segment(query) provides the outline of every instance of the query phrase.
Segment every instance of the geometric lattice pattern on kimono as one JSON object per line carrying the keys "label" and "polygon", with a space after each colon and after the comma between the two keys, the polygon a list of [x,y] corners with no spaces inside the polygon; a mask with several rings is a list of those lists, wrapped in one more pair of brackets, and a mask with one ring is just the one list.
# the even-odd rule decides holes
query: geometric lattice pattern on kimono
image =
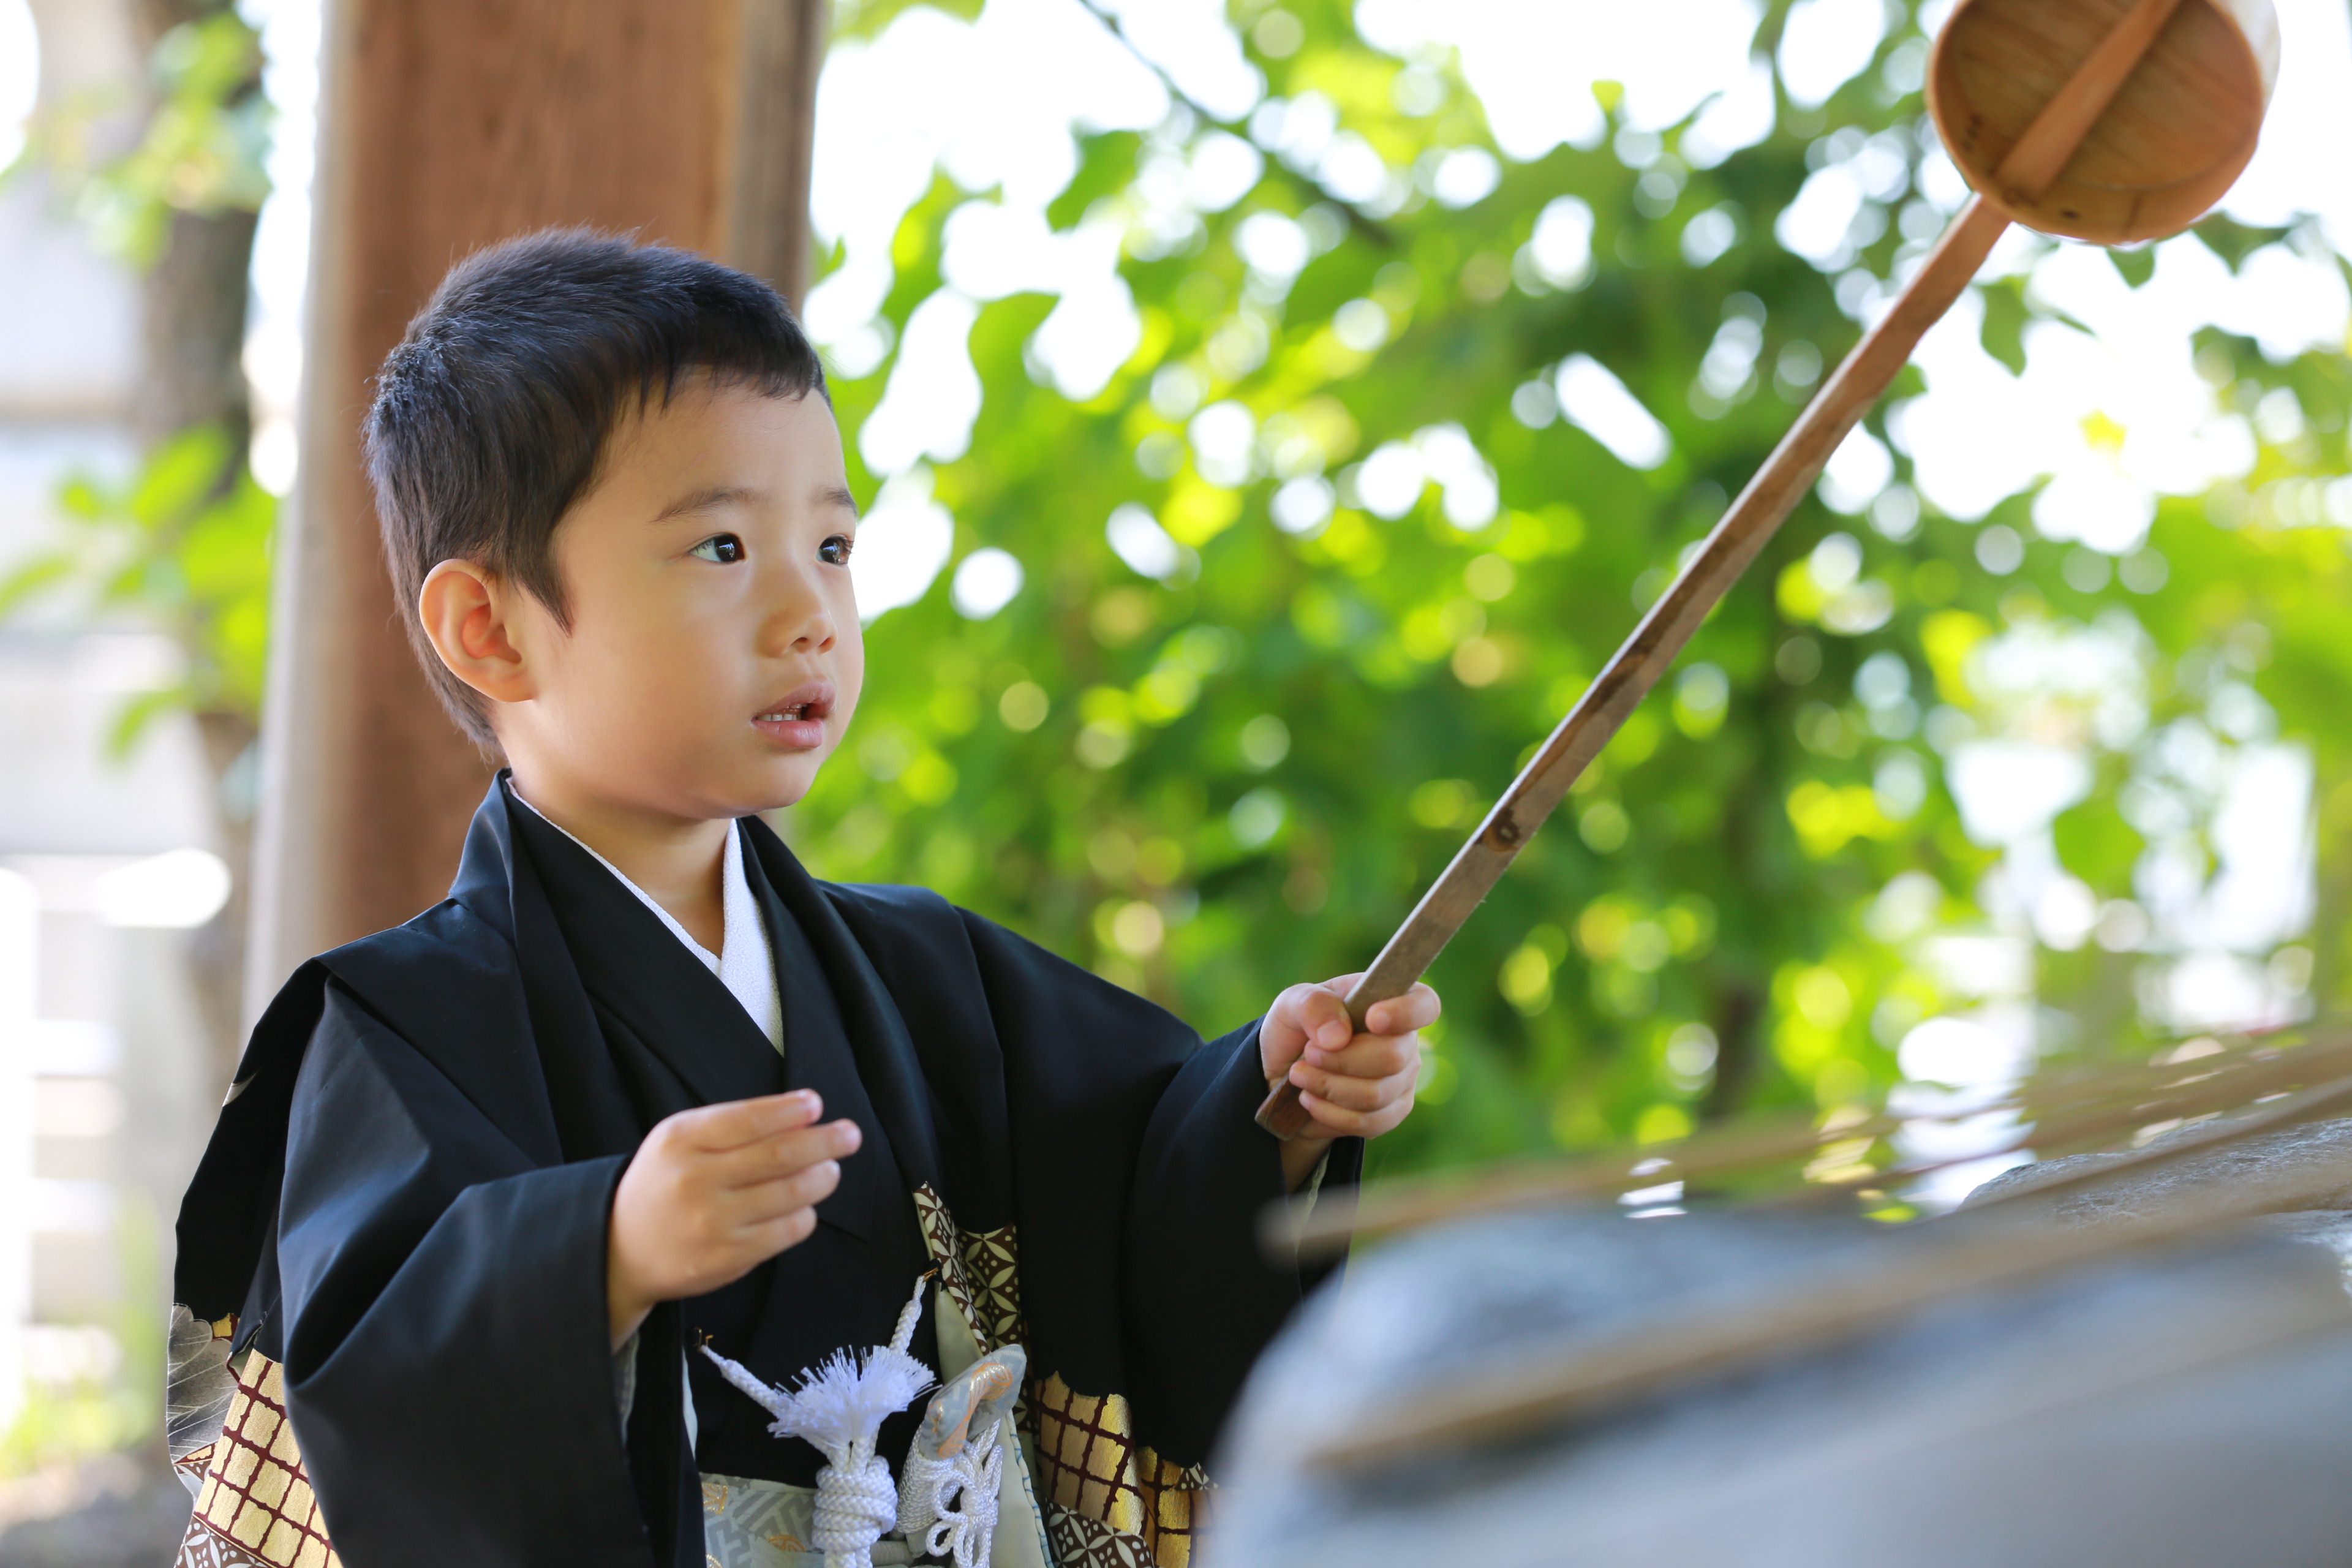
{"label": "geometric lattice pattern on kimono", "polygon": [[193,1524],[189,1532],[184,1540],[174,1561],[174,1568],[268,1568],[263,1560],[223,1537]]}
{"label": "geometric lattice pattern on kimono", "polygon": [[967,1273],[955,1224],[942,1199],[928,1183],[917,1185],[912,1193],[928,1254],[940,1275],[940,1289],[951,1300],[982,1342],[981,1348],[983,1354],[999,1347],[986,1342],[987,1330],[975,1289]]}
{"label": "geometric lattice pattern on kimono", "polygon": [[966,1275],[977,1295],[983,1318],[975,1321],[990,1351],[1009,1344],[1026,1344],[1027,1331],[1020,1300],[1015,1227],[1008,1226],[987,1232],[959,1232]]}
{"label": "geometric lattice pattern on kimono", "polygon": [[188,1531],[175,1562],[179,1568],[340,1568],[340,1560],[331,1544],[287,1415],[281,1367],[255,1351],[236,1373],[236,1387],[219,1438],[180,1461],[187,1468],[202,1462],[202,1479]]}
{"label": "geometric lattice pattern on kimono", "polygon": [[1047,1508],[1049,1541],[1057,1568],[1156,1568],[1151,1554],[1140,1540],[1050,1503]]}
{"label": "geometric lattice pattern on kimono", "polygon": [[1207,1502],[1209,1481],[1200,1466],[1179,1468],[1136,1442],[1131,1415],[1124,1396],[1077,1394],[1056,1375],[1031,1383],[1028,1401],[1042,1500],[1049,1505],[1050,1530],[1062,1567],[1191,1568]]}
{"label": "geometric lattice pattern on kimono", "polygon": [[918,1186],[913,1194],[928,1253],[940,1271],[941,1287],[971,1326],[983,1354],[1025,1341],[1025,1325],[1020,1307],[1015,1226],[981,1233],[961,1231],[940,1194],[928,1183]]}

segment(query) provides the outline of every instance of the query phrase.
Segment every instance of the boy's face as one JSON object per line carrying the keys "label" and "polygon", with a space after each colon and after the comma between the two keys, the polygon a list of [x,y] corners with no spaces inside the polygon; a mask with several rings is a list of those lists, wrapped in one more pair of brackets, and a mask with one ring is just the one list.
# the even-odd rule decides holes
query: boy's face
{"label": "boy's face", "polygon": [[591,794],[619,806],[687,817],[730,817],[797,803],[842,737],[862,686],[863,646],[847,563],[856,521],[836,425],[821,397],[777,398],[742,388],[692,381],[616,431],[599,482],[563,517],[553,537],[554,564],[567,593],[572,623],[568,633],[534,600],[512,605],[512,635],[529,669],[529,700],[501,706],[495,721],[525,790]]}

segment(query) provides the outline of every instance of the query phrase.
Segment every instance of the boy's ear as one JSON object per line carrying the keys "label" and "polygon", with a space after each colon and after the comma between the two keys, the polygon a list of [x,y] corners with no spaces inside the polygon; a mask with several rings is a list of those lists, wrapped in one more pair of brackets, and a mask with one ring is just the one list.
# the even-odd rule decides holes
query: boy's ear
{"label": "boy's ear", "polygon": [[448,559],[431,569],[419,592],[418,613],[423,629],[444,665],[460,680],[493,701],[511,704],[536,696],[536,681],[509,619],[518,595],[509,585],[474,562]]}

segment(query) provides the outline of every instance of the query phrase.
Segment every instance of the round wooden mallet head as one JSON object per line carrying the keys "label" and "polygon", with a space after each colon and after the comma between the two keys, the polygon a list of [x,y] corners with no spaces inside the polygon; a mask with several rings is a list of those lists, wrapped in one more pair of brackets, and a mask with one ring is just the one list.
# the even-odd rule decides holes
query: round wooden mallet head
{"label": "round wooden mallet head", "polygon": [[[2012,220],[2047,233],[2105,244],[2127,244],[2168,236],[2190,225],[2223,195],[2252,155],[2278,68],[2278,30],[2270,0],[1962,0],[1937,43],[1927,79],[1928,104],[1948,151],[1974,189]],[[2127,74],[2053,182],[2035,195],[2000,177],[2003,160],[2035,116],[2109,39],[2134,24],[2157,27],[2143,52],[2117,62]]]}

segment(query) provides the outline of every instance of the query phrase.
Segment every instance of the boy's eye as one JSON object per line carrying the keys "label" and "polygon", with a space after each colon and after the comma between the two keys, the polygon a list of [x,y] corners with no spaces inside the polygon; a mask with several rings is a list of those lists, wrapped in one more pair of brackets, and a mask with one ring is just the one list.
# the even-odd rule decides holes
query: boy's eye
{"label": "boy's eye", "polygon": [[827,564],[847,565],[852,552],[853,542],[848,536],[836,534],[829,537],[820,545],[819,553],[820,560]]}
{"label": "boy's eye", "polygon": [[743,543],[738,536],[730,533],[712,536],[695,545],[689,552],[692,556],[719,563],[737,563],[745,559],[746,552]]}

